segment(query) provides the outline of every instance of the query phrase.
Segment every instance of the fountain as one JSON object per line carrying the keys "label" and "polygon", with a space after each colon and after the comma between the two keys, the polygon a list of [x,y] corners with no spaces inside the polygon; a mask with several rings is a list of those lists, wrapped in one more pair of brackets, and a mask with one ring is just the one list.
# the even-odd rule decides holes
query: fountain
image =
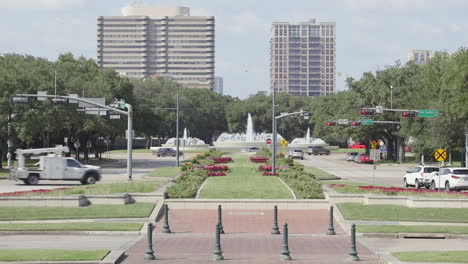
{"label": "fountain", "polygon": [[[183,137],[179,139],[179,148],[182,150],[201,150],[208,149],[209,146],[204,141],[197,138],[188,137],[187,129],[185,127],[184,130]],[[162,144],[162,147],[168,147],[175,148],[177,142],[176,138],[169,138],[171,139],[167,140],[165,144]]]}
{"label": "fountain", "polygon": [[304,138],[296,138],[290,142],[289,147],[300,148],[305,148],[308,146],[329,146],[326,142],[319,138],[314,138],[310,136],[310,130],[308,127],[306,134]]}
{"label": "fountain", "polygon": [[[247,147],[269,147],[266,143],[266,139],[272,137],[272,133],[255,133],[253,126],[253,121],[250,114],[248,112],[246,133],[233,133],[235,134],[227,133],[222,133],[214,143],[215,147],[242,148]],[[281,135],[277,134],[277,140],[278,144],[283,138]]]}

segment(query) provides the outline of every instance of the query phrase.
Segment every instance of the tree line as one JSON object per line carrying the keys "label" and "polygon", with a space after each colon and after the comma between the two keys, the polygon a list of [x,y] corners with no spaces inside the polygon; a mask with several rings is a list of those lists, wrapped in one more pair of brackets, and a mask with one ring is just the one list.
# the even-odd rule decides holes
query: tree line
{"label": "tree line", "polygon": [[[4,160],[7,150],[8,128],[8,114],[14,114],[11,124],[11,138],[15,148],[47,147],[66,143],[73,150],[73,142],[80,142],[81,146],[91,145],[91,149],[99,151],[99,145],[104,139],[112,143],[116,138],[123,137],[126,126],[126,118],[115,120],[104,117],[77,112],[75,104],[53,105],[48,102],[35,101],[25,105],[13,105],[10,101],[11,96],[22,93],[36,94],[40,91],[55,92],[55,71],[58,95],[78,94],[82,97],[105,97],[107,104],[121,98],[134,106],[135,115],[134,126],[137,136],[144,137],[149,144],[151,138],[158,138],[163,142],[176,134],[176,94],[179,93],[180,121],[180,131],[186,128],[190,131],[190,135],[211,143],[223,132],[245,132],[248,112],[253,116],[255,132],[271,132],[272,108],[272,96],[262,91],[245,99],[216,94],[204,89],[186,89],[173,81],[161,77],[136,80],[120,76],[111,69],[100,69],[93,60],[82,57],[76,58],[70,53],[60,55],[55,62],[27,55],[5,54],[0,57],[0,155]],[[426,65],[417,65],[411,62],[405,64],[397,63],[375,72],[365,72],[359,80],[347,78],[348,90],[324,97],[299,97],[281,93],[277,95],[277,115],[283,112],[295,112],[301,109],[311,112],[311,119],[295,118],[285,118],[278,121],[278,132],[288,140],[304,136],[309,127],[314,136],[322,138],[331,144],[345,146],[348,138],[364,142],[374,139],[382,140],[389,148],[389,158],[395,158],[397,138],[401,149],[408,143],[416,153],[430,155],[436,148],[444,148],[455,151],[464,145],[464,134],[468,124],[468,110],[466,106],[468,99],[468,50],[461,49],[453,54],[438,52]],[[380,105],[390,109],[390,94],[393,90],[392,108],[401,109],[437,109],[441,112],[436,118],[400,118],[398,113],[387,112],[374,116],[373,120],[389,120],[400,121],[401,125],[363,125],[359,127],[344,126],[326,127],[325,122],[338,119],[361,120],[358,110],[362,107],[374,107]],[[83,148],[88,156],[88,148]]]}

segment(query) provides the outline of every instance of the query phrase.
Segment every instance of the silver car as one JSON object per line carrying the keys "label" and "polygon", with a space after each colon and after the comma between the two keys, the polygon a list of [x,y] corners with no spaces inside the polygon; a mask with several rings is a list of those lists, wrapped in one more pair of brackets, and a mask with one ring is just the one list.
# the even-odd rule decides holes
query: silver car
{"label": "silver car", "polygon": [[302,159],[303,161],[304,157],[304,152],[300,149],[291,149],[289,152],[288,158],[289,157],[293,159]]}
{"label": "silver car", "polygon": [[[175,157],[176,155],[176,150],[172,148],[160,148],[157,150],[152,151],[152,152],[153,155],[157,155],[158,157],[163,156],[161,157],[171,156]],[[183,152],[179,151],[179,156],[183,155]]]}

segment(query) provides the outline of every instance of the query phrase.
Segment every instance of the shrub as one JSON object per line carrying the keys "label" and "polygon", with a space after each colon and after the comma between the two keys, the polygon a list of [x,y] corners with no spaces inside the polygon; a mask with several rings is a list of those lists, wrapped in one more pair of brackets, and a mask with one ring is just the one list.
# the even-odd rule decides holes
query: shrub
{"label": "shrub", "polygon": [[175,182],[176,184],[172,186],[167,189],[167,193],[170,198],[194,198],[196,195],[198,189],[208,176],[208,172],[202,169],[195,169],[192,171],[187,171],[183,172],[179,178]]}
{"label": "shrub", "polygon": [[205,170],[214,171],[228,171],[229,169],[230,168],[226,165],[208,165],[204,167]]}
{"label": "shrub", "polygon": [[264,176],[279,176],[279,174],[277,173],[265,172],[261,174]]}
{"label": "shrub", "polygon": [[[262,165],[260,166],[259,166],[258,170],[261,171],[271,171],[272,169],[272,165]],[[277,166],[276,165],[275,170],[279,170],[282,168]]]}
{"label": "shrub", "polygon": [[217,158],[213,158],[215,164],[226,163],[232,162],[232,158],[230,157],[215,157]]}
{"label": "shrub", "polygon": [[226,176],[226,173],[222,172],[210,172],[209,171],[208,176]]}
{"label": "shrub", "polygon": [[289,187],[293,189],[298,198],[307,199],[323,199],[324,197],[322,189],[322,185],[315,179],[314,175],[292,168],[288,168],[280,171],[279,175],[285,182]]}
{"label": "shrub", "polygon": [[253,163],[264,163],[269,160],[269,158],[261,156],[252,156],[254,157],[250,157],[250,161]]}

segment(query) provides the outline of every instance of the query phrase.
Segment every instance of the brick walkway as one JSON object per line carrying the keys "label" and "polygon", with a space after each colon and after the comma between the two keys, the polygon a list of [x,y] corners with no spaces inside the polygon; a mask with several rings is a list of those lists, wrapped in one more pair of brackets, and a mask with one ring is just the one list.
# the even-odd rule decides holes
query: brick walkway
{"label": "brick walkway", "polygon": [[[159,220],[153,233],[153,239],[155,254],[158,262],[173,263],[204,263],[211,262],[215,239],[214,234],[217,218],[217,210],[170,210],[169,222],[172,234],[160,234],[163,219]],[[221,236],[221,244],[225,261],[231,263],[280,263],[280,253],[282,249],[282,235],[270,235],[274,212],[261,210],[223,210],[223,226],[226,233]],[[281,232],[283,223],[287,221],[289,228],[289,249],[295,263],[349,263],[350,238],[335,224],[335,230],[338,236],[325,236],[328,226],[328,210],[280,210],[278,218]],[[123,263],[135,264],[152,262],[143,260],[147,239],[143,239],[126,252],[127,258]],[[358,244],[358,251],[363,263],[381,263],[375,255],[367,249]]]}

